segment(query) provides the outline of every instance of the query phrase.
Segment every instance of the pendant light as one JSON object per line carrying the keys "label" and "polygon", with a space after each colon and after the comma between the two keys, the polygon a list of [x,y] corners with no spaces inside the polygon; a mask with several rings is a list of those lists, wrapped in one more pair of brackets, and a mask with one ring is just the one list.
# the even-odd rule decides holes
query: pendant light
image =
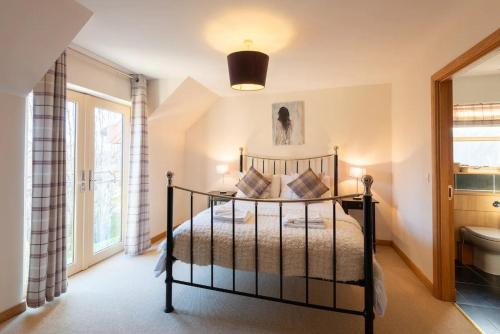
{"label": "pendant light", "polygon": [[227,56],[229,74],[231,87],[236,90],[249,91],[261,90],[265,87],[269,57],[269,56],[261,52],[249,50],[252,43],[251,39],[243,41],[247,46],[247,50],[243,51],[239,51],[232,53]]}

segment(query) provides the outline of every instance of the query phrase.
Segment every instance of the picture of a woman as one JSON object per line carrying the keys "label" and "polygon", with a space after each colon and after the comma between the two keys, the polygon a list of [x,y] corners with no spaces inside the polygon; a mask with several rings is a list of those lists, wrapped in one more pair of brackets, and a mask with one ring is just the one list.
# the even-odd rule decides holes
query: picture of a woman
{"label": "picture of a woman", "polygon": [[295,101],[297,102],[276,103],[272,105],[273,121],[273,141],[274,145],[297,145],[304,144],[304,107],[302,101]]}
{"label": "picture of a woman", "polygon": [[290,145],[291,134],[292,130],[292,124],[289,111],[286,107],[281,107],[278,112],[278,121],[276,125],[275,145]]}

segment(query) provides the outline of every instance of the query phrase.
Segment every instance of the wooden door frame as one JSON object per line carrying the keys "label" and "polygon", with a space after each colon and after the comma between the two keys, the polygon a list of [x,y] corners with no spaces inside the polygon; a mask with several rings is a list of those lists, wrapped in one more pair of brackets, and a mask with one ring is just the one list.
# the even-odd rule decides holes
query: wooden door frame
{"label": "wooden door frame", "polygon": [[[466,67],[500,46],[500,28],[431,76],[432,139],[432,176],[433,221],[433,292],[435,297],[447,301],[455,301],[454,252],[455,246],[452,215],[447,197],[449,182],[446,174],[451,172],[453,164],[451,148],[453,141],[451,130],[453,120],[451,115],[452,109],[451,86],[451,76]],[[448,203],[443,203],[445,199]]]}

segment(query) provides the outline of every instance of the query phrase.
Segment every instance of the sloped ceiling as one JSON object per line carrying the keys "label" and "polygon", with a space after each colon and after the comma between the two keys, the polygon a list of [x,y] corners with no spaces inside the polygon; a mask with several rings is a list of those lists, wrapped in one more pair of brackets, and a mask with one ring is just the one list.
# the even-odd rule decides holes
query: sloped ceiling
{"label": "sloped ceiling", "polygon": [[152,78],[191,77],[221,96],[257,93],[240,93],[229,89],[226,55],[233,50],[246,48],[242,42],[247,39],[254,40],[253,49],[270,53],[268,78],[266,87],[261,94],[391,82],[401,71],[401,67],[414,66],[429,50],[447,42],[440,39],[444,31],[461,31],[471,25],[477,17],[497,22],[500,9],[500,0],[376,0],[282,0],[278,1],[260,0],[213,0],[209,1],[191,0],[176,1],[156,0],[78,0],[96,13],[76,38],[75,43],[99,55],[139,73],[143,73]]}
{"label": "sloped ceiling", "polygon": [[188,77],[177,87],[155,111],[150,114],[149,119],[150,122],[161,121],[168,118],[170,127],[183,131],[189,128],[195,122],[218,100],[219,96],[208,89],[192,78]]}
{"label": "sloped ceiling", "polygon": [[80,4],[72,0],[45,0],[41,1],[25,0],[3,0],[1,4],[0,17],[0,92],[21,96],[25,96],[50,67],[89,19],[92,15],[92,12]]}

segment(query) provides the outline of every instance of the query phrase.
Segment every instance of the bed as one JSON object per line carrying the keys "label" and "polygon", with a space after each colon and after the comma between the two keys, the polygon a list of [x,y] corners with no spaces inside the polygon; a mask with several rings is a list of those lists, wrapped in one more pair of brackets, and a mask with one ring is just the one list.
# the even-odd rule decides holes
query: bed
{"label": "bed", "polygon": [[[245,159],[248,166],[260,166],[263,172],[272,170],[272,174],[298,172],[300,168],[317,168],[319,173],[332,164],[333,194],[324,198],[290,200],[279,198],[264,199],[244,198],[228,198],[229,202],[215,207],[212,196],[206,193],[173,185],[173,173],[168,172],[167,207],[167,240],[161,244],[161,254],[155,270],[157,276],[166,270],[166,313],[173,312],[171,284],[176,283],[251,297],[363,316],[365,321],[365,333],[373,333],[374,312],[383,314],[386,302],[382,271],[373,258],[372,239],[371,184],[373,180],[369,175],[363,178],[366,189],[363,195],[365,226],[361,226],[354,218],[344,213],[339,203],[344,196],[338,196],[338,152],[336,147],[333,154],[311,158],[289,159],[265,158],[240,154],[240,171],[244,171]],[[364,310],[354,310],[341,308],[336,305],[336,291],[338,283],[364,286]],[[331,282],[333,289],[333,305],[329,306],[312,304],[309,300],[309,279],[319,279]],[[190,196],[190,218],[173,230],[173,208],[174,190],[181,192],[188,192]],[[305,300],[301,302],[283,298],[283,277],[305,277]],[[259,294],[259,273],[274,274],[280,278],[279,298]],[[213,279],[214,265],[232,269],[232,289],[225,289],[214,286]],[[254,272],[255,276],[255,293],[243,292],[236,290],[236,271]],[[209,285],[195,283],[193,276],[193,265],[211,266],[211,281]],[[188,281],[173,279],[173,264],[175,260],[190,264],[190,276]],[[210,207],[196,214],[193,210],[193,197],[195,196],[208,196]],[[284,224],[288,217],[301,218],[306,226],[300,227]],[[321,217],[324,225],[321,229],[309,222],[312,217]],[[213,213],[222,210],[232,214],[232,219],[222,219]],[[246,219],[240,221],[234,217],[244,212]]]}

